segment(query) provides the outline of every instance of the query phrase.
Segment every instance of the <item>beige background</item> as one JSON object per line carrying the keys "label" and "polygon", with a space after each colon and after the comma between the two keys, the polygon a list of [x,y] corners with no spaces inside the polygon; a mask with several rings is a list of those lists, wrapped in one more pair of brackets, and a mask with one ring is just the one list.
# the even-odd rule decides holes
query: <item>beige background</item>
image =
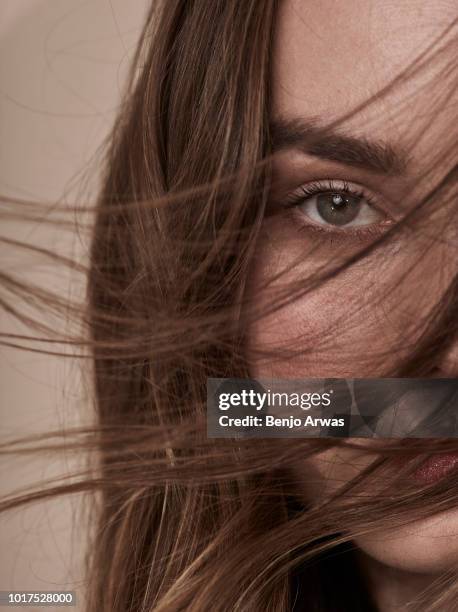
{"label": "beige background", "polygon": [[[115,116],[120,92],[143,20],[148,0],[0,0],[0,194],[39,201],[73,202],[82,196],[93,198],[97,188],[97,151]],[[83,590],[80,562],[84,532],[73,520],[81,508],[76,496],[13,512],[0,518],[0,590],[46,590],[75,588],[82,602]],[[43,356],[0,347],[0,422],[2,437],[46,430],[77,422],[88,407],[84,379],[75,360]],[[8,457],[1,460],[1,492],[38,482],[72,468],[70,456],[57,460],[46,457],[30,460]],[[3,222],[0,234],[84,257],[86,243],[74,235],[70,236],[39,224]],[[2,246],[0,254],[3,270],[66,292],[69,279],[63,272],[44,265],[31,255],[19,257],[17,253]],[[10,332],[22,331],[13,321],[1,314],[1,328]]]}

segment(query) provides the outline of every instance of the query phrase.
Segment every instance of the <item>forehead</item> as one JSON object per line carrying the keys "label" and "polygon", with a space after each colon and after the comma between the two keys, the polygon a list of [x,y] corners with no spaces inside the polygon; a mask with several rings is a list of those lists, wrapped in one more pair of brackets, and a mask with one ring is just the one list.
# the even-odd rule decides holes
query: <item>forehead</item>
{"label": "forehead", "polygon": [[[273,82],[273,114],[291,117],[314,118],[328,122],[350,111],[386,86],[398,73],[405,69],[440,36],[456,15],[456,2],[445,0],[322,0],[284,0],[280,5],[275,38]],[[431,77],[432,66],[429,75],[427,70],[410,80],[365,111],[366,115],[380,116],[381,104],[385,118],[396,114],[400,100],[410,98],[410,94],[421,89],[421,84]],[[421,104],[420,94],[415,102]]]}

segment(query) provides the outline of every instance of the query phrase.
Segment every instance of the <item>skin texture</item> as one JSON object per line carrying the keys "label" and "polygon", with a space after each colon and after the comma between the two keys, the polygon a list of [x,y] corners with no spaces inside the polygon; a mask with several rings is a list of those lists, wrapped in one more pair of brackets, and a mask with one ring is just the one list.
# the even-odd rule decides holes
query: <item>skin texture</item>
{"label": "skin texture", "polygon": [[[413,232],[407,230],[391,242],[316,291],[310,293],[255,324],[249,337],[255,378],[360,377],[379,376],[410,351],[422,328],[421,323],[442,295],[455,272],[457,244],[456,227],[451,222],[451,207],[444,206]],[[416,0],[405,2],[306,0],[287,0],[281,4],[274,50],[273,119],[311,121],[320,128],[340,118],[386,86],[443,32],[454,16],[453,3]],[[456,110],[444,104],[438,112],[429,93],[438,67],[431,66],[341,124],[339,133],[371,140],[396,149],[406,160],[405,171],[389,175],[319,158],[295,148],[284,148],[274,162],[274,201],[283,202],[300,186],[318,180],[348,181],[366,190],[377,203],[378,210],[389,219],[400,219],[410,210],[417,198],[428,191],[448,169],[443,166],[429,174],[433,151],[439,150],[453,123]],[[402,601],[423,582],[458,559],[458,512],[452,512],[372,537],[357,538],[368,568],[374,568],[376,594],[383,610]],[[374,233],[356,233],[348,230],[316,231],[304,213],[297,209],[268,218],[260,241],[251,286],[261,307],[268,304],[274,291],[327,265],[339,263],[374,240]],[[347,481],[374,458],[352,450],[329,450],[297,469],[297,478],[305,497],[323,498]],[[260,359],[258,350],[303,346],[304,354],[288,359]],[[455,345],[438,365],[441,376],[457,376],[457,349]],[[274,274],[280,276],[266,286]]]}

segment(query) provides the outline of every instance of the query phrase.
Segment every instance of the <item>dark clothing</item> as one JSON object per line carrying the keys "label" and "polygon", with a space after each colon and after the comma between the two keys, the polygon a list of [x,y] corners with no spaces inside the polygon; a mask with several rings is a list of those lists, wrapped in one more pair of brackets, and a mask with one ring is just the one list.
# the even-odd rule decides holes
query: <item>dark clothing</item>
{"label": "dark clothing", "polygon": [[321,555],[316,558],[305,563],[294,571],[291,577],[291,590],[292,612],[378,612],[378,608],[372,599],[357,563],[354,547],[350,544],[342,544]]}

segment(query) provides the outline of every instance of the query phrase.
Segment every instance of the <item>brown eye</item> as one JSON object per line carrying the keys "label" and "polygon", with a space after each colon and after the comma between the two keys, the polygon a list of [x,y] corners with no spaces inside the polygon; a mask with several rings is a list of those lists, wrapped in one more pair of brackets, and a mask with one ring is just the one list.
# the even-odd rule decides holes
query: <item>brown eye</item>
{"label": "brown eye", "polygon": [[385,216],[375,208],[367,202],[364,196],[337,190],[316,193],[305,198],[298,205],[298,209],[305,215],[315,224],[332,227],[347,227],[362,226],[378,224],[385,220]]}
{"label": "brown eye", "polygon": [[360,212],[362,197],[358,196],[352,196],[348,194],[338,193],[324,193],[316,196],[316,207],[322,219],[328,223],[334,225],[342,226],[347,224],[354,220]]}

